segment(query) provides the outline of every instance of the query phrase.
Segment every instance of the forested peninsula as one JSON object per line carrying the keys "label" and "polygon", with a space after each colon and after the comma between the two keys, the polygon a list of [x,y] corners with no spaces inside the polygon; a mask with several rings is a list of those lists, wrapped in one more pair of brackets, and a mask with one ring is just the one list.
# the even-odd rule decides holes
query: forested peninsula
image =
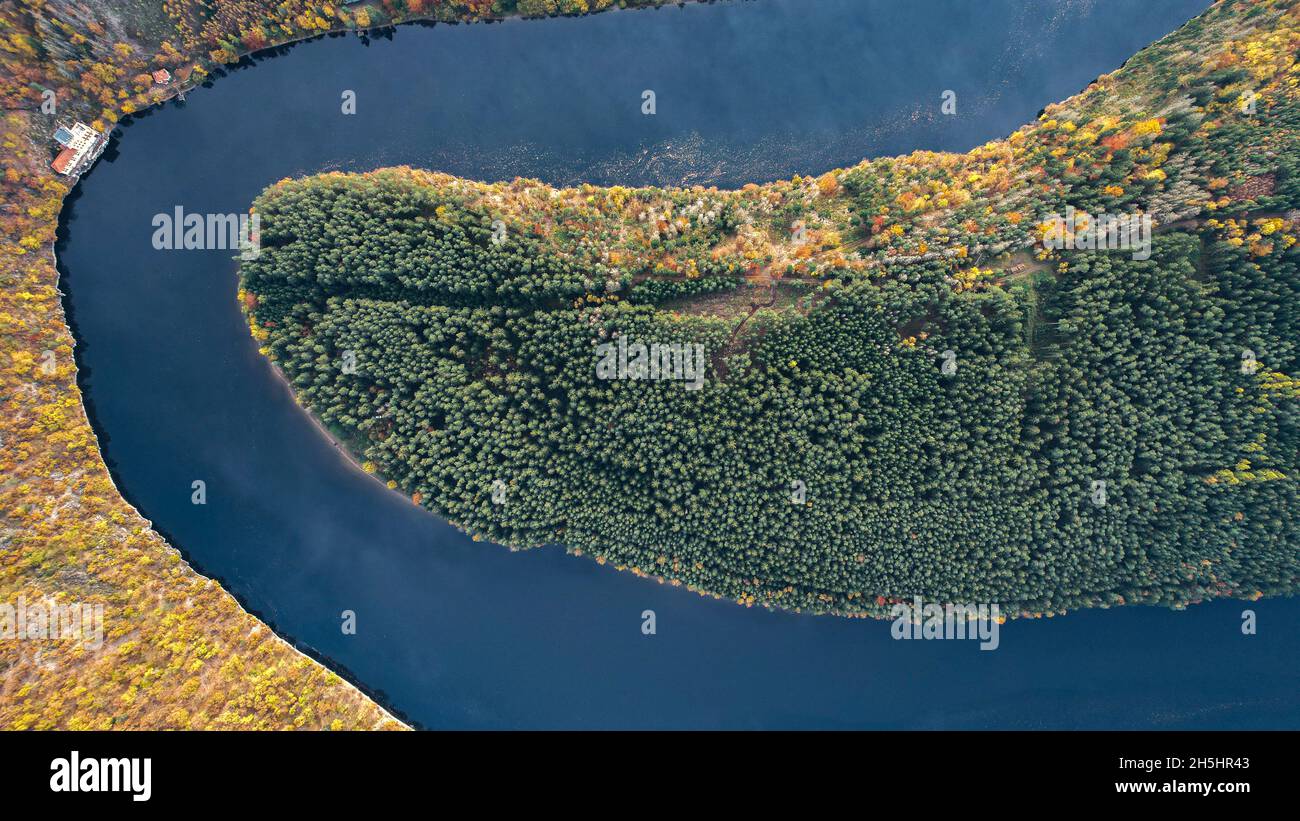
{"label": "forested peninsula", "polygon": [[[393,488],[479,537],[519,548],[549,544],[744,605],[881,617],[900,599],[996,602],[1016,616],[1134,603],[1181,607],[1210,598],[1294,594],[1300,574],[1297,474],[1297,226],[1300,195],[1297,92],[1300,21],[1294,3],[1223,2],[1011,135],[963,154],[924,152],[744,189],[551,187],[530,179],[489,185],[411,168],[280,181],[255,201],[261,253],[241,265],[241,297],[253,332],[306,407]],[[703,346],[707,365],[700,390],[652,376],[640,345]],[[1116,248],[1105,214],[1133,222],[1121,237],[1147,245]],[[612,379],[597,366],[615,348],[620,358]]]}

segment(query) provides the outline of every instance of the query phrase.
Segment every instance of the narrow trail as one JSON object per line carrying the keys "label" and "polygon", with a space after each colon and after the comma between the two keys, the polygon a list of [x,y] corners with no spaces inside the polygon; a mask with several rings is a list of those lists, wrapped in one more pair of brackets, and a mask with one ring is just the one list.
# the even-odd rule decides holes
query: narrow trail
{"label": "narrow trail", "polygon": [[749,310],[732,331],[727,340],[713,355],[713,362],[714,370],[720,380],[725,380],[727,376],[726,358],[740,350],[739,339],[741,332],[749,321],[760,309],[774,306],[777,298],[775,285],[777,281],[767,277],[768,301],[761,303],[756,300],[752,300]]}

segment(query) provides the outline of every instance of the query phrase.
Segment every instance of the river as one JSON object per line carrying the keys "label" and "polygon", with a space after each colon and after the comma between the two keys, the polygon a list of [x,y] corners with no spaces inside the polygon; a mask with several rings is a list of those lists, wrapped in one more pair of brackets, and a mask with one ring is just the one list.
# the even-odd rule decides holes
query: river
{"label": "river", "polygon": [[[475,541],[358,471],[314,427],[260,355],[235,304],[235,260],[230,252],[154,251],[151,218],[181,205],[187,212],[241,213],[262,188],[282,177],[407,163],[485,180],[529,176],[555,183],[740,183],[808,173],[913,149],[965,150],[1008,133],[1205,8],[1205,0],[1045,4],[1035,0],[884,2],[873,0],[756,0],[491,25],[402,27],[386,37],[331,36],[267,55],[172,104],[129,121],[66,206],[58,254],[85,396],[113,475],[126,496],[194,563],[290,640],[324,658],[411,721],[428,728],[737,728],[1300,727],[1300,599],[1213,603],[1180,612],[1126,607],[1006,624],[993,653],[969,641],[894,641],[888,623],[780,613],[702,597],[547,548],[522,553]],[[1240,614],[1249,607],[1258,614],[1259,634],[1242,635]],[[191,504],[193,481],[206,482],[207,504]],[[644,610],[656,611],[656,635],[641,634]],[[656,114],[641,114],[643,90],[656,92]],[[339,629],[343,610],[356,613],[356,635]],[[946,90],[956,93],[957,114],[939,113]],[[341,113],[344,91],[355,92],[356,115]]]}

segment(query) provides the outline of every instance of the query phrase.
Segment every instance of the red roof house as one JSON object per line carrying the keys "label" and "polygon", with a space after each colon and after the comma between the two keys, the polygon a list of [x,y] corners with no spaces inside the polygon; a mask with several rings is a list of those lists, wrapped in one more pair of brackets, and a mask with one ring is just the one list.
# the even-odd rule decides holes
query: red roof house
{"label": "red roof house", "polygon": [[78,152],[70,148],[65,148],[61,150],[52,163],[51,166],[55,171],[61,174],[67,174],[70,166],[78,155]]}

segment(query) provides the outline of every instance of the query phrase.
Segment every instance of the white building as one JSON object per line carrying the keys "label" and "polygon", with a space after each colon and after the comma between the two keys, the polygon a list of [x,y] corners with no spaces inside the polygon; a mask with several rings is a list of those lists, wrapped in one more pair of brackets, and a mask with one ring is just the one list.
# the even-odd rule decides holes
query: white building
{"label": "white building", "polygon": [[53,134],[53,138],[64,147],[52,163],[52,168],[61,174],[72,175],[76,173],[87,156],[91,154],[102,138],[100,132],[78,121],[71,129],[60,126]]}

